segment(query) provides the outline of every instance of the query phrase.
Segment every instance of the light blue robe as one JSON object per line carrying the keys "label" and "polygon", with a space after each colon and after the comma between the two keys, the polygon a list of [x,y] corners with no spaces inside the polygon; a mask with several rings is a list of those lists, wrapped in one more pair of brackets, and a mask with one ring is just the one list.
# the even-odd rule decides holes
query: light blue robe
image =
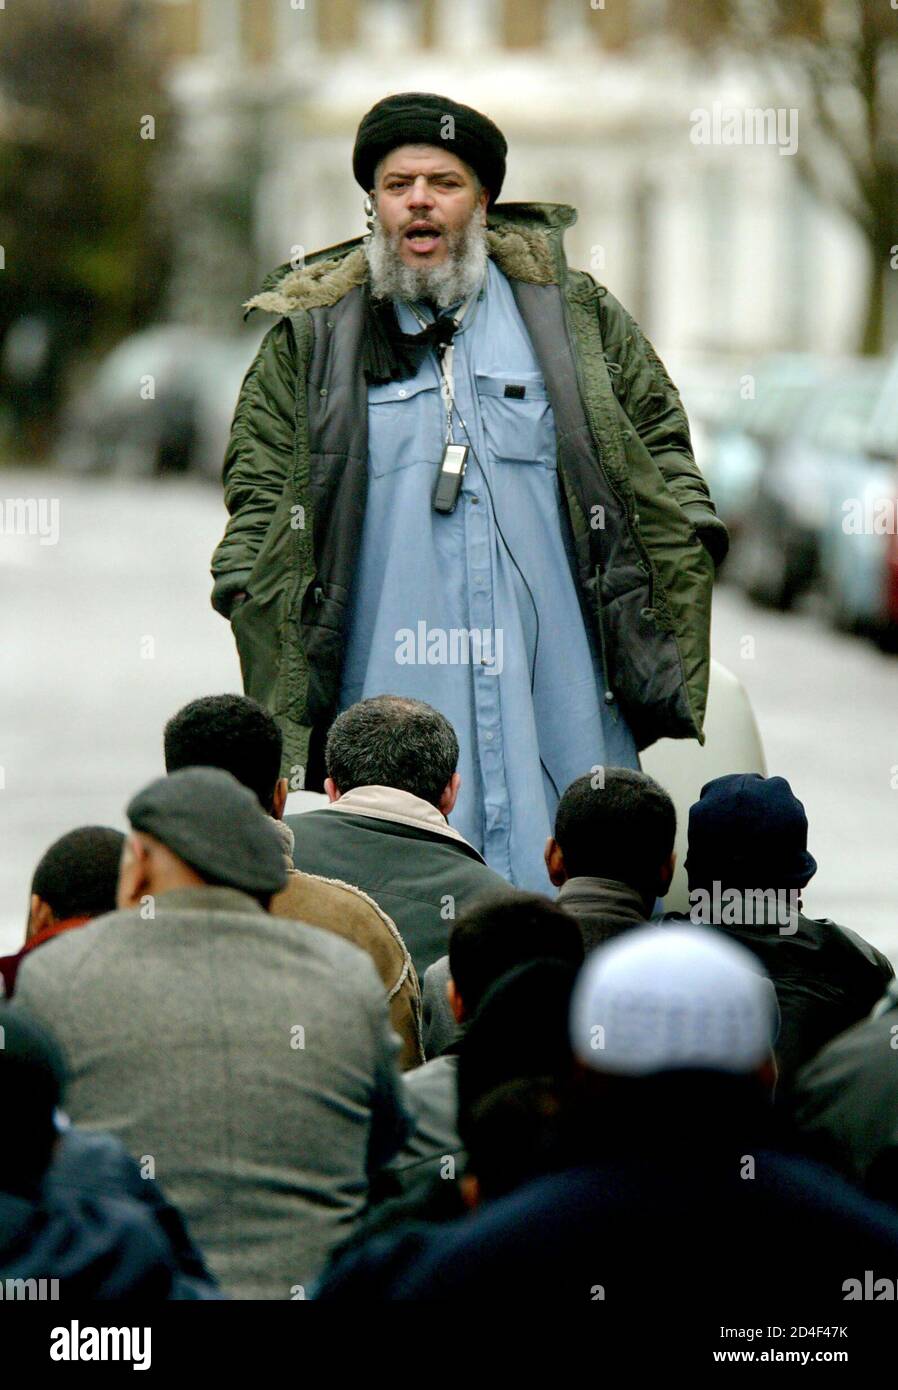
{"label": "light blue robe", "polygon": [[[571,535],[557,476],[554,418],[538,363],[506,278],[490,260],[483,292],[469,309],[454,343],[454,442],[473,444],[457,507],[451,515],[433,511],[432,494],[444,448],[446,419],[436,355],[431,352],[413,379],[368,388],[369,490],[352,597],[339,708],[387,692],[422,699],[442,712],[455,727],[460,746],[461,790],[449,822],[481,852],[490,866],[522,889],[553,893],[542,857],[559,796],[574,779],[601,765],[639,767],[634,740],[618,707],[604,704],[601,662],[580,606]],[[406,304],[397,306],[402,330],[415,333],[421,326]]]}

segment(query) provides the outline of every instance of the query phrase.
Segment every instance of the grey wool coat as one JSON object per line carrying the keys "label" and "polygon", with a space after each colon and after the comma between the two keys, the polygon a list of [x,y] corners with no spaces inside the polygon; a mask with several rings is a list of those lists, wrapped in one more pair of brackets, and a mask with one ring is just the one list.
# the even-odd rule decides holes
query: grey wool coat
{"label": "grey wool coat", "polygon": [[267,914],[251,897],[227,887],[196,887],[158,895],[153,920],[144,920],[137,909],[109,913],[33,952],[20,974],[14,1007],[27,1011],[56,1032],[71,1065],[66,1110],[81,1127],[113,1132],[165,1189],[224,1290],[234,1298],[301,1299],[321,1270],[331,1249],[350,1233],[367,1200],[368,1174],[391,1157],[408,1132],[395,1063],[399,1042],[389,1028],[384,988],[367,954],[326,931]]}

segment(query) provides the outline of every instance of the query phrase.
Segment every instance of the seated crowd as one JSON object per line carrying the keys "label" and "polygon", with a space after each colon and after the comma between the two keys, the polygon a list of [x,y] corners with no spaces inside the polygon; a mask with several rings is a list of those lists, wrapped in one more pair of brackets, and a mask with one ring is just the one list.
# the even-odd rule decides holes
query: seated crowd
{"label": "seated crowd", "polygon": [[445,717],[421,702],[384,695],[339,714],[326,740],[327,806],[287,817],[280,728],[262,706],[239,695],[195,699],[164,728],[164,773],[127,804],[128,833],[87,825],[51,844],[34,871],[24,944],[0,962],[0,1099],[8,1122],[0,1165],[0,1280],[58,1279],[60,1296],[94,1299],[513,1299],[527,1286],[545,1300],[638,1306],[659,1287],[668,1305],[783,1295],[836,1305],[871,1271],[898,1276],[898,992],[891,963],[853,930],[804,915],[802,893],[815,872],[804,809],[784,778],[736,773],[709,781],[688,814],[689,915],[663,911],[675,868],[676,813],[669,794],[648,775],[623,768],[592,769],[563,792],[544,859],[556,900],[511,887],[448,822],[459,790],[457,737]]}

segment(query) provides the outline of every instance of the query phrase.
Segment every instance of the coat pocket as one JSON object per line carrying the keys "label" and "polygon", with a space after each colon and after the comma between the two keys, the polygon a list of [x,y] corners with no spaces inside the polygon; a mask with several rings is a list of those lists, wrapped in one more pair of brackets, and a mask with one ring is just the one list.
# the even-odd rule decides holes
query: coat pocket
{"label": "coat pocket", "polygon": [[263,602],[258,601],[249,590],[248,597],[233,609],[230,619],[238,654],[245,693],[274,712],[281,664],[282,628],[285,615],[287,595],[284,590]]}

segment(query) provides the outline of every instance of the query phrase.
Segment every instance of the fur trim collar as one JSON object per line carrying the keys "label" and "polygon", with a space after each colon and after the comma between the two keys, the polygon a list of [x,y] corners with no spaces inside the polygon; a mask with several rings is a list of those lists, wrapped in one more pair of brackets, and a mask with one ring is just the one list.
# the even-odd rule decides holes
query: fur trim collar
{"label": "fur trim collar", "polygon": [[[272,287],[252,297],[243,305],[247,313],[254,308],[284,316],[300,310],[332,306],[353,288],[367,280],[367,261],[362,247],[358,246],[342,256],[318,262],[308,267],[288,270]],[[506,224],[486,230],[489,254],[506,276],[538,284],[552,284],[557,280],[549,238],[546,233],[520,224]]]}
{"label": "fur trim collar", "polygon": [[293,855],[294,849],[294,831],[283,821],[270,816],[268,817],[278,836],[285,859],[285,866],[289,872],[295,868]]}

